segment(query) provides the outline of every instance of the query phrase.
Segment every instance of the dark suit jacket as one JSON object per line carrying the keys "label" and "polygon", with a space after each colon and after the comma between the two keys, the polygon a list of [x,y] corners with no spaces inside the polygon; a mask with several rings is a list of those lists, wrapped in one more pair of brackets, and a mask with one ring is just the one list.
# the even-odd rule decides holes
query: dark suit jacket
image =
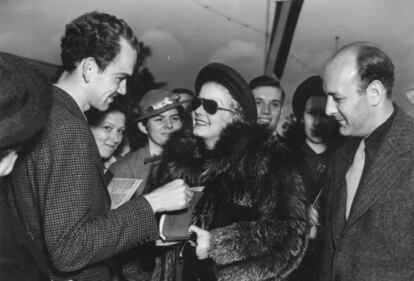
{"label": "dark suit jacket", "polygon": [[103,261],[117,253],[135,246],[143,241],[154,240],[159,236],[154,214],[148,202],[141,196],[137,196],[116,210],[110,210],[110,198],[106,188],[106,181],[103,174],[103,167],[96,144],[85,118],[74,100],[61,89],[54,87],[54,102],[48,122],[33,150],[29,154],[16,164],[13,180],[14,187],[9,194],[9,200],[15,212],[17,212],[37,238],[37,242],[44,248],[50,259],[49,267],[53,277],[73,277],[79,280],[109,280],[109,272]]}
{"label": "dark suit jacket", "polygon": [[346,192],[345,175],[347,169],[353,160],[353,155],[346,146],[339,150],[335,158],[333,166],[333,178],[327,194],[327,205],[323,229],[324,239],[324,247],[322,261],[322,267],[319,278],[320,281],[333,280],[361,281],[365,280],[376,281],[410,281],[414,280],[414,143],[414,120],[401,110],[398,110],[394,120],[377,153],[374,157],[358,189],[347,222],[345,218]]}

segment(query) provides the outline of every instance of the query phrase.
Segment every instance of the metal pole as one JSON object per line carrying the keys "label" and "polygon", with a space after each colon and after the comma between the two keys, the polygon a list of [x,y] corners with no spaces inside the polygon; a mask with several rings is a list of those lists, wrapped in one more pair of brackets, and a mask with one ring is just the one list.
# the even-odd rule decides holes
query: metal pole
{"label": "metal pole", "polygon": [[264,52],[264,61],[263,74],[266,74],[266,67],[267,55],[269,43],[269,39],[270,35],[269,32],[269,27],[270,9],[270,4],[271,0],[267,0],[266,9],[266,16],[265,29],[265,33]]}

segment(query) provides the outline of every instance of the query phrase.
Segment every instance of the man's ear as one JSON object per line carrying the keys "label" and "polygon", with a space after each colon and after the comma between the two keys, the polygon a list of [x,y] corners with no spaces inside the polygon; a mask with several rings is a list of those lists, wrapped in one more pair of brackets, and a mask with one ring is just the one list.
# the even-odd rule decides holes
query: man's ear
{"label": "man's ear", "polygon": [[379,105],[383,100],[387,98],[386,95],[386,90],[384,86],[381,81],[377,80],[373,80],[368,86],[366,90],[366,92],[370,105],[375,106]]}
{"label": "man's ear", "polygon": [[99,71],[99,68],[94,58],[90,57],[83,59],[81,65],[82,63],[82,76],[85,82],[85,83],[89,83],[97,72]]}
{"label": "man's ear", "polygon": [[148,135],[148,132],[146,128],[143,123],[144,122],[138,122],[137,125],[140,131],[145,134]]}

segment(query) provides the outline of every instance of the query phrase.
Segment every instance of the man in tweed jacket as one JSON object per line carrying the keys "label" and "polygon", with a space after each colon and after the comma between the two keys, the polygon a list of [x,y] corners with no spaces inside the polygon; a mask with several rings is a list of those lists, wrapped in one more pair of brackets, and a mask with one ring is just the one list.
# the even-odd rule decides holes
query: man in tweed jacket
{"label": "man in tweed jacket", "polygon": [[113,255],[149,240],[155,240],[159,235],[154,213],[161,211],[185,208],[191,197],[191,193],[183,181],[179,180],[166,184],[160,192],[141,196],[137,196],[116,210],[110,210],[110,201],[103,172],[103,166],[95,142],[83,113],[92,106],[100,110],[106,110],[117,94],[126,94],[126,78],[132,74],[137,58],[137,40],[129,26],[122,20],[107,14],[92,12],[79,17],[67,26],[65,35],[62,39],[62,58],[64,71],[53,90],[54,98],[51,114],[39,142],[25,158],[17,163],[13,180],[14,188],[8,195],[13,210],[20,215],[33,238],[44,250],[49,260],[50,277],[56,280],[110,280],[109,271],[104,262]]}
{"label": "man in tweed jacket", "polygon": [[[322,265],[319,281],[349,281],[353,280],[364,281],[410,281],[414,280],[414,168],[414,120],[393,104],[391,98],[391,92],[394,80],[394,65],[387,55],[375,46],[367,42],[355,42],[344,47],[336,53],[326,66],[324,74],[324,88],[328,95],[326,113],[339,121],[341,134],[356,137],[350,144],[341,148],[335,156],[333,167],[333,177],[328,190],[323,224],[324,244]],[[362,175],[357,183],[353,186],[351,176],[357,178],[350,168],[352,163],[358,162],[353,160],[362,139],[366,149],[359,149],[365,156],[364,164],[361,168]],[[357,187],[354,193],[351,187]]]}

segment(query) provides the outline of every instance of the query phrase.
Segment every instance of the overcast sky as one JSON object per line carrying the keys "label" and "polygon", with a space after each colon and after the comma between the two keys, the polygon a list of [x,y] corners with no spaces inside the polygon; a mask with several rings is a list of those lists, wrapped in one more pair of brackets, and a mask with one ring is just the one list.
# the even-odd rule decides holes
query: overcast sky
{"label": "overcast sky", "polygon": [[[60,64],[59,51],[60,38],[64,31],[65,24],[81,14],[95,10],[111,13],[126,20],[131,26],[139,38],[152,48],[153,55],[148,62],[149,67],[158,80],[167,81],[170,88],[179,87],[193,88],[194,79],[200,68],[211,61],[218,61],[226,63],[237,69],[248,81],[255,76],[262,74],[264,59],[264,36],[266,17],[266,0],[87,0],[0,0],[0,50],[56,64]],[[396,83],[393,94],[397,103],[414,116],[414,109],[404,96],[406,90],[414,87],[414,22],[411,15],[414,10],[414,0],[305,0],[299,19],[285,71],[281,81],[288,95],[287,103],[290,104],[290,97],[299,83],[308,77],[322,72],[323,65],[335,49],[335,36],[339,36],[339,47],[354,40],[366,40],[377,44],[390,55],[396,65]],[[211,10],[219,11],[221,14],[228,15],[230,20],[218,15]],[[271,17],[273,17],[275,1],[271,0]],[[254,28],[248,28],[236,23],[240,21]],[[210,10],[202,7],[196,3],[209,6]]]}

